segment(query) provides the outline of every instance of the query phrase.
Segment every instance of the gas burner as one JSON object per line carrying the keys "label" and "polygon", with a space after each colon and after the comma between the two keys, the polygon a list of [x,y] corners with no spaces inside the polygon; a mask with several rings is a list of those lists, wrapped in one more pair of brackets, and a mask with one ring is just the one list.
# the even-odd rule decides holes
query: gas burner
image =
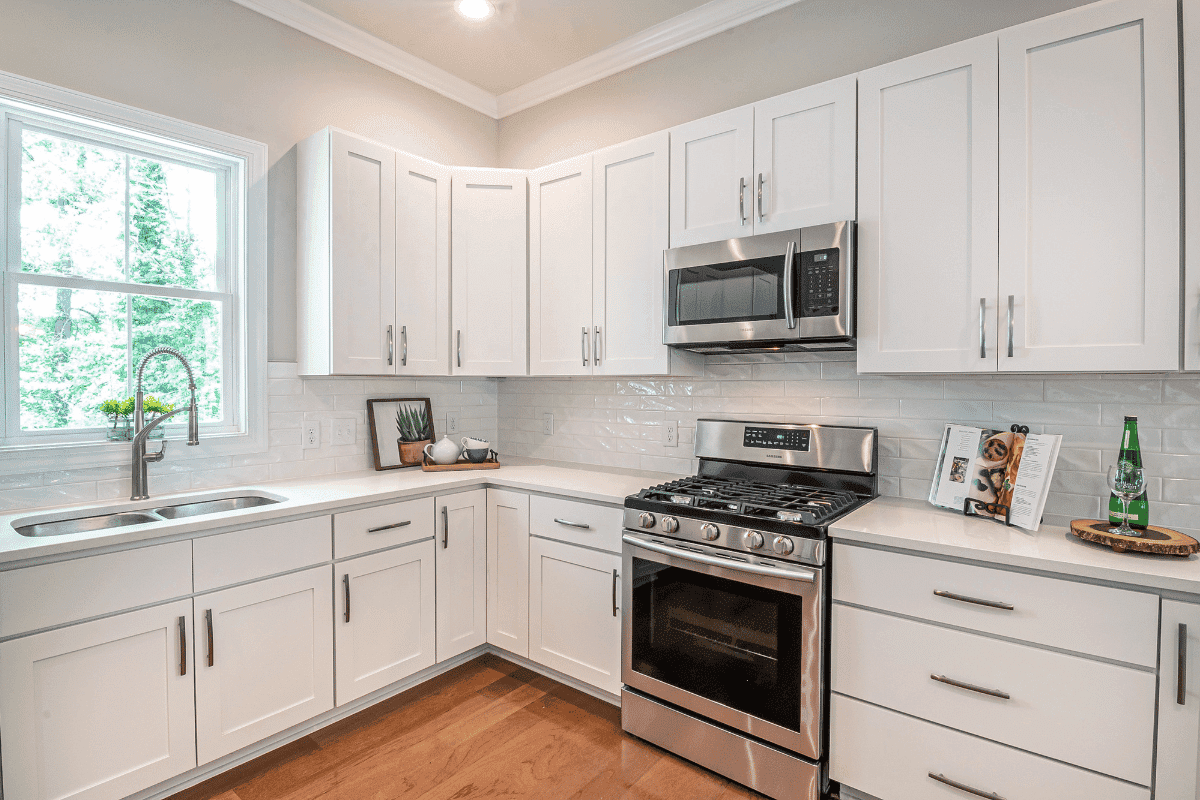
{"label": "gas burner", "polygon": [[644,490],[638,495],[639,499],[725,512],[758,519],[768,519],[807,525],[820,525],[860,502],[852,492],[831,490],[790,484],[774,484],[763,482],[704,476],[692,476]]}

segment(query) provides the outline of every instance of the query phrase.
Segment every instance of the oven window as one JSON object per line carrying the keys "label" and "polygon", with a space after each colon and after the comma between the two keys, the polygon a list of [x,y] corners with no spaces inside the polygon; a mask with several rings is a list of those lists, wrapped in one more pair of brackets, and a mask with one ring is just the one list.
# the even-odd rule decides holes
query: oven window
{"label": "oven window", "polygon": [[800,699],[802,623],[802,598],[635,557],[632,611],[632,670],[683,690],[793,730],[800,728]]}
{"label": "oven window", "polygon": [[780,256],[753,261],[742,261],[725,264],[671,270],[671,289],[674,324],[687,325],[778,319],[784,317],[783,290],[784,259]]}

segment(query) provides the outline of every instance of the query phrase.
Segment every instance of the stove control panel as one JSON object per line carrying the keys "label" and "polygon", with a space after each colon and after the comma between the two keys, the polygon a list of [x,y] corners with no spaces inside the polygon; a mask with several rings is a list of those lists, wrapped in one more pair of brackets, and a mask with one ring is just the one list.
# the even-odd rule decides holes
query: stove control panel
{"label": "stove control panel", "polygon": [[787,450],[805,452],[809,452],[811,432],[809,429],[788,429],[745,426],[742,446],[755,448]]}

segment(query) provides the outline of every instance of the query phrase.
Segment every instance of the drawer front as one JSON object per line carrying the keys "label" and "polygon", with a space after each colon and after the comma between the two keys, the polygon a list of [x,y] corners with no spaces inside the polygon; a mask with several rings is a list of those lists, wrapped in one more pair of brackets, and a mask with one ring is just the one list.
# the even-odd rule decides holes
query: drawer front
{"label": "drawer front", "polygon": [[0,573],[0,637],[93,617],[189,595],[192,591],[191,542],[182,541],[59,562]]}
{"label": "drawer front", "polygon": [[850,788],[889,800],[963,800],[974,795],[931,778],[930,772],[969,787],[988,797],[989,793],[1016,800],[1150,800],[1149,790],[970,736],[835,694],[831,701],[830,742],[830,777]]}
{"label": "drawer front", "polygon": [[[1152,673],[834,604],[832,632],[832,689],[837,692],[1036,753],[1147,786],[1151,776],[1156,682]],[[1009,694],[1008,700],[936,680],[932,676]]]}
{"label": "drawer front", "polygon": [[334,550],[336,558],[343,558],[417,541],[434,536],[434,498],[422,498],[343,513],[334,515]]}
{"label": "drawer front", "polygon": [[530,535],[591,547],[615,553],[621,553],[621,535],[623,520],[623,510],[619,508],[589,504],[565,499],[539,496],[532,496],[530,502]]}
{"label": "drawer front", "polygon": [[[1152,668],[1157,664],[1158,597],[1152,594],[1093,585],[859,547],[836,545],[834,551],[833,600],[864,606]],[[1011,606],[1011,610],[970,602],[970,599]]]}
{"label": "drawer front", "polygon": [[329,515],[195,539],[193,543],[193,562],[195,590],[200,592],[279,574],[330,561],[331,554],[331,529]]}

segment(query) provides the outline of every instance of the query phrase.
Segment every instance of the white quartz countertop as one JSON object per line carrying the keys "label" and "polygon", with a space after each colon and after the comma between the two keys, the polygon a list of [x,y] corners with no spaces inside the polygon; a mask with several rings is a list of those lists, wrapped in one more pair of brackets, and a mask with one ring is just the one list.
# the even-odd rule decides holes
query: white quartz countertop
{"label": "white quartz countertop", "polygon": [[[418,469],[364,472],[231,487],[201,492],[158,496],[139,502],[124,501],[37,509],[0,516],[0,564],[155,539],[220,531],[364,505],[486,486],[558,495],[577,500],[620,505],[626,496],[673,477],[652,473],[529,462],[494,469],[428,473]],[[18,534],[14,527],[44,521],[105,514],[241,494],[261,494],[283,499],[279,503],[225,513],[134,525],[113,529],[51,537],[28,537]]]}
{"label": "white quartz countertop", "polygon": [[948,556],[1001,565],[1039,570],[1063,575],[1095,579],[1145,588],[1200,594],[1200,556],[1183,557],[1114,552],[1110,548],[1076,539],[1065,527],[1043,526],[1036,533],[934,507],[925,501],[891,498],[878,498],[841,519],[829,529],[834,541],[864,543],[941,556]]}

